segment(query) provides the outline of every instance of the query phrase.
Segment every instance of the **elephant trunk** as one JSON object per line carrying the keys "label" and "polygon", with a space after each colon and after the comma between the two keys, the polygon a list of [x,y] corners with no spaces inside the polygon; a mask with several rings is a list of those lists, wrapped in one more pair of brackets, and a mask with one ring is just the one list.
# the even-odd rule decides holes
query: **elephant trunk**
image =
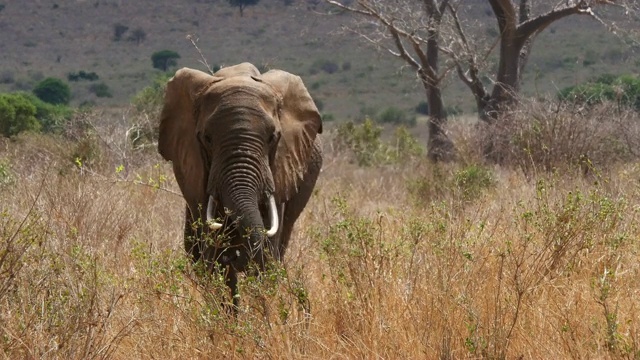
{"label": "elephant trunk", "polygon": [[[267,171],[266,179],[262,177],[263,172],[257,171],[259,167],[248,161],[239,161],[234,163],[223,176],[222,188],[220,190],[222,204],[231,211],[232,217],[236,222],[237,230],[242,239],[242,244],[233,244],[230,255],[231,262],[237,270],[243,271],[251,260],[255,261],[260,268],[264,268],[265,250],[267,243],[267,238],[274,235],[277,231],[278,222],[277,213],[275,209],[275,201],[270,191],[265,189],[265,180],[271,179],[271,173]],[[260,210],[262,205],[268,205],[270,229],[265,231],[265,221]]]}

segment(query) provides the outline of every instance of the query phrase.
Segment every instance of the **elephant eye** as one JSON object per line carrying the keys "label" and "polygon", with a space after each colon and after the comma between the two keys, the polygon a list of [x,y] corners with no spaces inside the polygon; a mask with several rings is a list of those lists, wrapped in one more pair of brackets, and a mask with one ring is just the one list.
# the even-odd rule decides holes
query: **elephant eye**
{"label": "elephant eye", "polygon": [[211,145],[212,141],[212,139],[210,135],[206,134],[205,136],[204,134],[204,141],[205,141],[207,145]]}
{"label": "elephant eye", "polygon": [[274,144],[278,142],[280,137],[280,133],[276,132],[272,132],[269,138],[269,144]]}

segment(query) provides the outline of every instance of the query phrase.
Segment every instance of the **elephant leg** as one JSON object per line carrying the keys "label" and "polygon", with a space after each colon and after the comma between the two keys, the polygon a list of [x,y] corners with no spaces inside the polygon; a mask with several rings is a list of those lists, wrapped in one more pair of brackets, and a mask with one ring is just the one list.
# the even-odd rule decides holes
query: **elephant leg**
{"label": "elephant leg", "polygon": [[297,193],[286,203],[282,224],[282,233],[280,238],[278,259],[283,260],[293,229],[295,223],[307,204],[313,192],[316,182],[321,170],[322,164],[321,144],[317,139],[314,145],[314,151],[307,171]]}
{"label": "elephant leg", "polygon": [[192,256],[192,261],[197,262],[201,257],[201,253],[200,248],[199,241],[201,237],[201,231],[195,222],[189,209],[186,205],[185,217],[184,240],[185,251]]}

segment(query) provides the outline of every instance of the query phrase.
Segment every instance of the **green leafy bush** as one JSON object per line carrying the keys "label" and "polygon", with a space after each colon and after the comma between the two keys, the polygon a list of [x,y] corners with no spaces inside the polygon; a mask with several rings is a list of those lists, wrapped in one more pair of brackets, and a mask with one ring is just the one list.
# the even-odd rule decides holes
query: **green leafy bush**
{"label": "green leafy bush", "polygon": [[154,68],[159,69],[166,72],[169,68],[177,65],[177,59],[181,58],[177,52],[169,50],[162,50],[156,52],[152,54],[151,58],[152,62]]}
{"label": "green leafy bush", "polygon": [[426,172],[415,179],[410,181],[408,187],[410,193],[417,204],[427,204],[445,199],[453,199],[462,203],[472,202],[481,197],[485,191],[494,187],[496,183],[495,177],[492,171],[488,168],[482,165],[476,164],[472,164],[459,167],[436,166],[430,167]]}
{"label": "green leafy bush", "polygon": [[231,6],[240,8],[239,9],[239,11],[242,18],[244,10],[247,6],[252,6],[256,5],[259,1],[260,0],[227,0]]}
{"label": "green leafy bush", "polygon": [[6,137],[10,137],[24,131],[40,131],[40,124],[37,120],[36,116],[37,112],[36,106],[30,101],[28,97],[23,94],[17,93],[5,93],[0,95],[0,134]]}
{"label": "green leafy bush", "polygon": [[166,84],[170,77],[168,74],[161,74],[154,79],[151,85],[144,88],[133,97],[132,103],[137,113],[129,130],[127,133],[129,140],[133,146],[137,148],[153,142],[158,136],[158,122],[159,116],[164,100],[164,92]]}
{"label": "green leafy bush", "polygon": [[382,132],[382,128],[374,123],[370,118],[366,118],[362,125],[357,125],[352,122],[348,122],[342,125],[338,128],[337,141],[345,145],[346,148],[350,149],[355,157],[356,162],[360,166],[370,166],[384,163],[388,153],[388,147],[382,143],[380,137]]}
{"label": "green leafy bush", "polygon": [[611,101],[616,102],[619,106],[630,107],[640,112],[640,78],[632,75],[623,75],[618,77],[608,74],[594,79],[588,82],[574,86],[571,86],[563,89],[558,93],[558,97],[562,100],[575,102],[590,105],[600,104],[606,101]]}
{"label": "green leafy bush", "polygon": [[353,155],[357,164],[364,167],[391,164],[396,164],[423,155],[424,149],[414,137],[402,126],[396,129],[394,136],[390,143],[383,142],[381,138],[383,129],[372,120],[367,117],[362,124],[357,125],[352,122],[345,123],[338,127],[337,140],[339,148],[348,149]]}
{"label": "green leafy bush", "polygon": [[9,161],[5,159],[0,159],[0,189],[5,186],[7,186],[13,183],[15,179],[14,176],[11,171],[11,167]]}
{"label": "green leafy bush", "polygon": [[[4,99],[0,117],[0,123],[3,123],[3,136],[12,136],[23,131],[41,131],[47,133],[52,133],[61,131],[73,114],[73,110],[65,105],[56,105],[44,102],[31,93],[18,92],[16,93],[10,93],[0,94],[0,99]],[[35,117],[35,123],[32,121]]]}
{"label": "green leafy bush", "polygon": [[136,28],[132,32],[127,39],[129,41],[134,42],[138,45],[146,39],[146,32],[141,28]]}
{"label": "green leafy bush", "polygon": [[161,74],[156,76],[150,85],[145,87],[134,96],[132,100],[132,104],[135,108],[137,112],[152,115],[158,114],[162,106],[164,99],[164,91],[167,83],[171,76],[168,74]]}
{"label": "green leafy bush", "polygon": [[129,27],[119,23],[113,25],[114,34],[113,39],[113,41],[120,41],[125,33],[128,31]]}
{"label": "green leafy bush", "polygon": [[57,78],[49,77],[39,82],[32,91],[40,100],[53,104],[68,104],[71,97],[70,87],[63,81]]}
{"label": "green leafy bush", "polygon": [[73,72],[68,73],[67,77],[68,81],[75,82],[82,80],[93,81],[99,80],[99,76],[94,72],[86,72],[82,70],[74,74]]}
{"label": "green leafy bush", "polygon": [[101,98],[105,97],[109,98],[113,97],[113,95],[110,89],[106,83],[102,82],[93,84],[89,87],[89,91],[93,93],[98,97]]}
{"label": "green leafy bush", "polygon": [[400,125],[415,126],[417,122],[415,116],[409,116],[407,112],[394,106],[392,106],[385,109],[377,116],[377,120],[381,123],[387,123]]}
{"label": "green leafy bush", "polygon": [[64,127],[71,118],[73,114],[73,109],[65,105],[59,104],[58,105],[47,103],[32,95],[33,94],[24,94],[36,108],[36,117],[41,126],[41,131],[45,133],[57,133],[63,130]]}

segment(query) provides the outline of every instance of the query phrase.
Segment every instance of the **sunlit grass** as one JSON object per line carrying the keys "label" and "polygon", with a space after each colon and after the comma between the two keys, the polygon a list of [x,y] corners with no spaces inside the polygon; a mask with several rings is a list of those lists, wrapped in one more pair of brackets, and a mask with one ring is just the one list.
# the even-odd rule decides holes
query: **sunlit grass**
{"label": "sunlit grass", "polygon": [[247,275],[240,283],[241,305],[237,320],[227,314],[222,305],[230,296],[221,279],[193,266],[182,251],[183,205],[169,165],[153,152],[127,154],[131,165],[124,171],[120,159],[104,149],[94,167],[74,161],[72,143],[40,136],[28,136],[6,144],[0,162],[14,181],[0,182],[0,352],[4,358],[124,359],[243,358],[533,358],[637,358],[640,354],[639,326],[640,260],[638,216],[640,164],[628,164],[613,168],[604,175],[582,177],[580,170],[522,175],[520,171],[470,162],[434,167],[420,160],[368,168],[357,167],[344,153],[329,152],[315,194],[299,221],[283,265],[273,264],[260,279]]}

